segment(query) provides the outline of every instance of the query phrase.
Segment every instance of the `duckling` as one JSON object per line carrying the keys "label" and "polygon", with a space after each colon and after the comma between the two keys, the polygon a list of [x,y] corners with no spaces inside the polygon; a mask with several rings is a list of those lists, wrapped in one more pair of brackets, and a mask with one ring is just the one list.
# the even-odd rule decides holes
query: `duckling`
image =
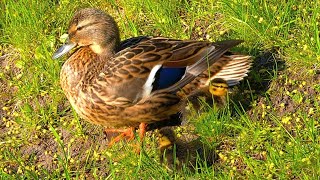
{"label": "duckling", "polygon": [[193,170],[204,165],[211,166],[215,161],[217,156],[213,150],[203,143],[201,142],[200,138],[198,138],[189,142],[181,140],[177,138],[175,132],[169,127],[165,127],[159,130],[159,143],[160,159],[160,163],[167,165],[171,169],[176,169],[180,170],[184,166],[189,168]]}
{"label": "duckling", "polygon": [[194,91],[184,99],[184,101],[181,106],[182,122],[184,126],[187,122],[188,118],[192,117],[196,117],[201,113],[207,110],[211,107],[215,109],[217,108],[221,108],[225,107],[227,99],[228,91],[228,85],[226,81],[222,79],[218,78],[212,80],[209,86]]}
{"label": "duckling", "polygon": [[219,107],[223,107],[226,103],[226,102],[228,91],[229,86],[225,80],[218,78],[212,80],[210,85],[209,86],[209,91],[212,95],[213,96],[214,104]]}
{"label": "duckling", "polygon": [[[115,21],[111,16],[100,10],[92,8],[85,8],[76,12],[69,24],[67,43],[61,47],[52,56],[56,59],[75,49],[62,66],[60,76],[60,83],[63,91],[72,106],[81,117],[89,122],[105,127],[106,131],[113,132],[120,132],[121,134],[108,144],[110,145],[126,136],[132,139],[136,128],[140,128],[139,135],[143,139],[147,124],[165,120],[175,114],[179,113],[182,97],[177,94],[182,90],[188,94],[192,88],[198,89],[197,84],[205,87],[212,77],[224,75],[228,79],[238,82],[246,76],[250,65],[249,56],[241,56],[237,59],[224,54],[231,48],[241,43],[241,40],[228,40],[214,43],[206,41],[185,40],[185,41],[161,37],[155,37],[143,36],[120,43],[119,29]],[[228,74],[224,74],[231,71],[233,75]],[[232,64],[239,64],[236,68]],[[187,87],[189,83],[194,84]]]}

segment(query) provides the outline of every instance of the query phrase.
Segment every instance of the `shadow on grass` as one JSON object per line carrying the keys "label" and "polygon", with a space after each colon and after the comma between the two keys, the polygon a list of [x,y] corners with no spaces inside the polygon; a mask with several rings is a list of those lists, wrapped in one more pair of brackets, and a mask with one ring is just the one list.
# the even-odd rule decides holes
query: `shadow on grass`
{"label": "shadow on grass", "polygon": [[287,66],[284,60],[280,58],[280,55],[278,54],[276,49],[272,49],[272,50],[259,53],[257,56],[253,57],[252,66],[248,75],[245,79],[241,84],[233,88],[230,98],[234,105],[230,105],[233,110],[235,106],[240,106],[244,112],[248,112],[252,107],[252,103],[259,100],[260,98],[268,96],[267,93],[270,87],[272,80],[276,79],[279,74],[287,68]]}

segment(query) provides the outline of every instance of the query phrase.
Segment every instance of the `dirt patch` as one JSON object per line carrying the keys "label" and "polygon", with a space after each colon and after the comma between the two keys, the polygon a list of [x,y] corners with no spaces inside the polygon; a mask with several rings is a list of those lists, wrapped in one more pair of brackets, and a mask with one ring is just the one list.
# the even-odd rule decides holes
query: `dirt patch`
{"label": "dirt patch", "polygon": [[[278,78],[274,80],[271,84],[266,97],[263,97],[257,100],[257,105],[260,110],[267,109],[273,110],[272,113],[275,113],[276,116],[283,117],[284,115],[297,113],[295,112],[299,111],[304,112],[312,117],[317,115],[317,113],[313,113],[317,108],[318,104],[320,104],[320,93],[319,89],[320,79],[320,74],[314,69],[304,69],[295,67],[293,68],[289,68],[280,74]],[[262,116],[262,112],[256,114],[251,111],[250,112],[251,115]]]}
{"label": "dirt patch", "polygon": [[[22,146],[20,149],[21,154],[24,159],[30,159],[32,164],[36,165],[36,169],[43,169],[51,173],[56,171],[59,167],[62,172],[61,166],[64,164],[68,164],[71,171],[79,171],[84,170],[89,172],[91,170],[90,165],[94,158],[94,163],[99,163],[99,169],[98,174],[102,176],[106,176],[108,171],[108,166],[109,159],[105,158],[106,157],[102,158],[101,154],[97,154],[97,152],[101,152],[107,149],[107,142],[105,137],[102,131],[98,127],[91,126],[87,131],[87,135],[80,136],[76,136],[71,132],[65,129],[60,127],[56,128],[57,133],[61,136],[58,141],[55,137],[50,131],[39,136],[39,140],[30,141],[29,144]],[[87,169],[84,167],[88,167]],[[60,145],[59,140],[61,143]]]}
{"label": "dirt patch", "polygon": [[10,80],[20,71],[14,64],[14,59],[18,58],[13,48],[9,47],[3,47],[1,44],[0,49],[0,102],[0,141],[6,133],[7,131],[6,125],[4,120],[10,120],[11,118],[8,113],[10,113],[14,108],[14,95],[17,89],[11,83],[10,85]]}
{"label": "dirt patch", "polygon": [[[258,121],[268,121],[272,126],[277,127],[280,122],[285,129],[294,137],[296,136],[297,129],[306,127],[310,119],[316,120],[320,118],[319,110],[320,100],[320,74],[319,69],[315,66],[307,68],[299,66],[295,64],[290,64],[281,71],[277,71],[277,73],[267,84],[266,88],[262,91],[253,91],[253,94],[247,97],[254,97],[254,101],[251,101],[251,105],[245,106],[250,119]],[[263,89],[263,85],[259,87]],[[252,83],[249,84],[253,87]],[[257,86],[257,83],[253,84]],[[317,125],[315,128],[319,128]]]}

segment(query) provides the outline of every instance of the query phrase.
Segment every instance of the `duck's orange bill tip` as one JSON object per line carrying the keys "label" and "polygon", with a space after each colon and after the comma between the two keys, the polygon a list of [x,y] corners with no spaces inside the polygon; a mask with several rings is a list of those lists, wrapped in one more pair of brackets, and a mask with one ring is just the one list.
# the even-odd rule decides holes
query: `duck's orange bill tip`
{"label": "duck's orange bill tip", "polygon": [[65,44],[62,46],[54,53],[52,57],[53,59],[57,59],[63,56],[64,55],[76,46],[76,44],[74,43],[67,43],[69,44]]}

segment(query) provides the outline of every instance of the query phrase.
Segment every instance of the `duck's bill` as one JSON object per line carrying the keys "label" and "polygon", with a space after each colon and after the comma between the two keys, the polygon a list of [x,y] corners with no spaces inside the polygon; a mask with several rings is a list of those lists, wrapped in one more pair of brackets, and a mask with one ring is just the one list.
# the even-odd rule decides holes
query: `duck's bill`
{"label": "duck's bill", "polygon": [[55,59],[56,59],[64,55],[76,46],[76,43],[72,43],[70,42],[66,44],[65,44],[58,49],[53,55],[52,58]]}

